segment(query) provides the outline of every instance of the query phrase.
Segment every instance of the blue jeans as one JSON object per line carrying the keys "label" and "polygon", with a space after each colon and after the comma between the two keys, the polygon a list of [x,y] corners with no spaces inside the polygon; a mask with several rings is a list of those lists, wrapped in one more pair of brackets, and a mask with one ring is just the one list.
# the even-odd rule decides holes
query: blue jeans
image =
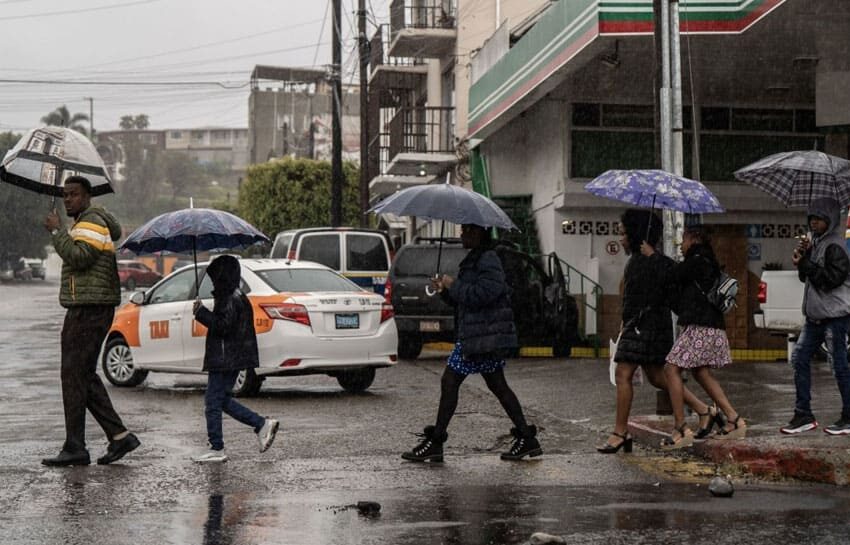
{"label": "blue jeans", "polygon": [[208,373],[208,383],[205,395],[205,413],[209,444],[212,450],[220,450],[224,449],[222,426],[222,411],[239,422],[254,427],[255,434],[259,432],[265,422],[265,419],[236,401],[232,397],[231,391],[240,371],[212,371]]}
{"label": "blue jeans", "polygon": [[846,341],[850,317],[827,319],[816,322],[807,320],[802,330],[792,354],[792,360],[796,392],[795,414],[814,417],[811,408],[811,369],[810,362],[813,354],[825,340],[828,360],[833,370],[842,399],[842,417],[850,419],[850,367],[848,363],[847,345]]}

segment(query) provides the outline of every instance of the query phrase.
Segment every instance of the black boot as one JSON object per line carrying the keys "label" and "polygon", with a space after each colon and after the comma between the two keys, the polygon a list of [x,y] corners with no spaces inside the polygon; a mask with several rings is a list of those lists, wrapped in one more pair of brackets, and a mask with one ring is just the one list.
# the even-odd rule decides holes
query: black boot
{"label": "black boot", "polygon": [[525,434],[521,434],[517,428],[512,428],[510,433],[514,436],[514,441],[509,451],[501,454],[501,460],[520,460],[527,456],[532,457],[540,456],[543,452],[536,438],[537,430],[535,426],[528,426]]}
{"label": "black boot", "polygon": [[410,451],[402,454],[402,458],[406,460],[420,462],[443,462],[443,444],[447,438],[447,433],[443,432],[440,437],[435,436],[435,426],[425,426],[423,434],[415,434],[424,439]]}

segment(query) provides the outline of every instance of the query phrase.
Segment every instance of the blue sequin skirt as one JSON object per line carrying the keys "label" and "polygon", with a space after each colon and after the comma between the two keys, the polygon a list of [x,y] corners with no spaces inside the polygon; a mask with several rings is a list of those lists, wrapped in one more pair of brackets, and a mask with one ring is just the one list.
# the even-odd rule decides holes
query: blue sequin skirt
{"label": "blue sequin skirt", "polygon": [[488,359],[473,361],[464,358],[462,354],[462,346],[461,342],[456,342],[453,350],[448,359],[447,363],[448,367],[458,374],[464,375],[477,374],[485,374],[494,372],[505,367],[506,361],[503,359],[498,360],[494,359]]}

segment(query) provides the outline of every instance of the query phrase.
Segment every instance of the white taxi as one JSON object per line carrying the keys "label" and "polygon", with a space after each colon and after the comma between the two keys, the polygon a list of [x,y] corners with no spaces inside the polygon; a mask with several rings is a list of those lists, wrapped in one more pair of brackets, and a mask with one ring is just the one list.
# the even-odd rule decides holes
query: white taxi
{"label": "white taxi", "polygon": [[[241,259],[241,288],[252,303],[259,350],[260,368],[241,372],[233,391],[237,395],[256,395],[267,376],[325,374],[335,378],[346,391],[357,392],[367,389],[374,380],[376,369],[394,365],[397,360],[397,332],[392,308],[380,295],[364,290],[332,269],[316,263],[273,259]],[[107,379],[116,386],[135,386],[143,382],[150,371],[177,373],[202,373],[206,328],[194,320],[192,308],[196,295],[195,270],[190,266],[172,273],[145,292],[135,292],[117,311],[102,352],[102,369]],[[213,308],[212,283],[204,273],[208,262],[198,265],[200,297],[208,308]]]}

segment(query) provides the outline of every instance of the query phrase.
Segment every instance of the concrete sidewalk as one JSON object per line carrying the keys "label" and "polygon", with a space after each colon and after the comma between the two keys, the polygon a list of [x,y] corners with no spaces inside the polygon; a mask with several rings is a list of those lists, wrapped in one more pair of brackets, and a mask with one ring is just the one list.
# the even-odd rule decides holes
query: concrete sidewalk
{"label": "concrete sidewalk", "polygon": [[[748,431],[745,439],[731,441],[714,439],[698,441],[687,451],[717,464],[730,464],[757,476],[774,479],[790,478],[841,485],[850,484],[850,436],[829,436],[822,430],[840,418],[841,402],[837,387],[828,364],[824,362],[813,362],[812,406],[820,426],[815,430],[793,436],[782,435],[778,430],[793,417],[794,392],[793,372],[786,362],[756,364],[739,363],[715,373],[730,401],[748,423]],[[672,430],[672,416],[640,415],[633,414],[630,420],[629,430],[636,440],[646,446],[657,447],[662,439]],[[693,379],[686,384],[704,401],[708,398]],[[697,428],[695,415],[687,419],[692,430]]]}

